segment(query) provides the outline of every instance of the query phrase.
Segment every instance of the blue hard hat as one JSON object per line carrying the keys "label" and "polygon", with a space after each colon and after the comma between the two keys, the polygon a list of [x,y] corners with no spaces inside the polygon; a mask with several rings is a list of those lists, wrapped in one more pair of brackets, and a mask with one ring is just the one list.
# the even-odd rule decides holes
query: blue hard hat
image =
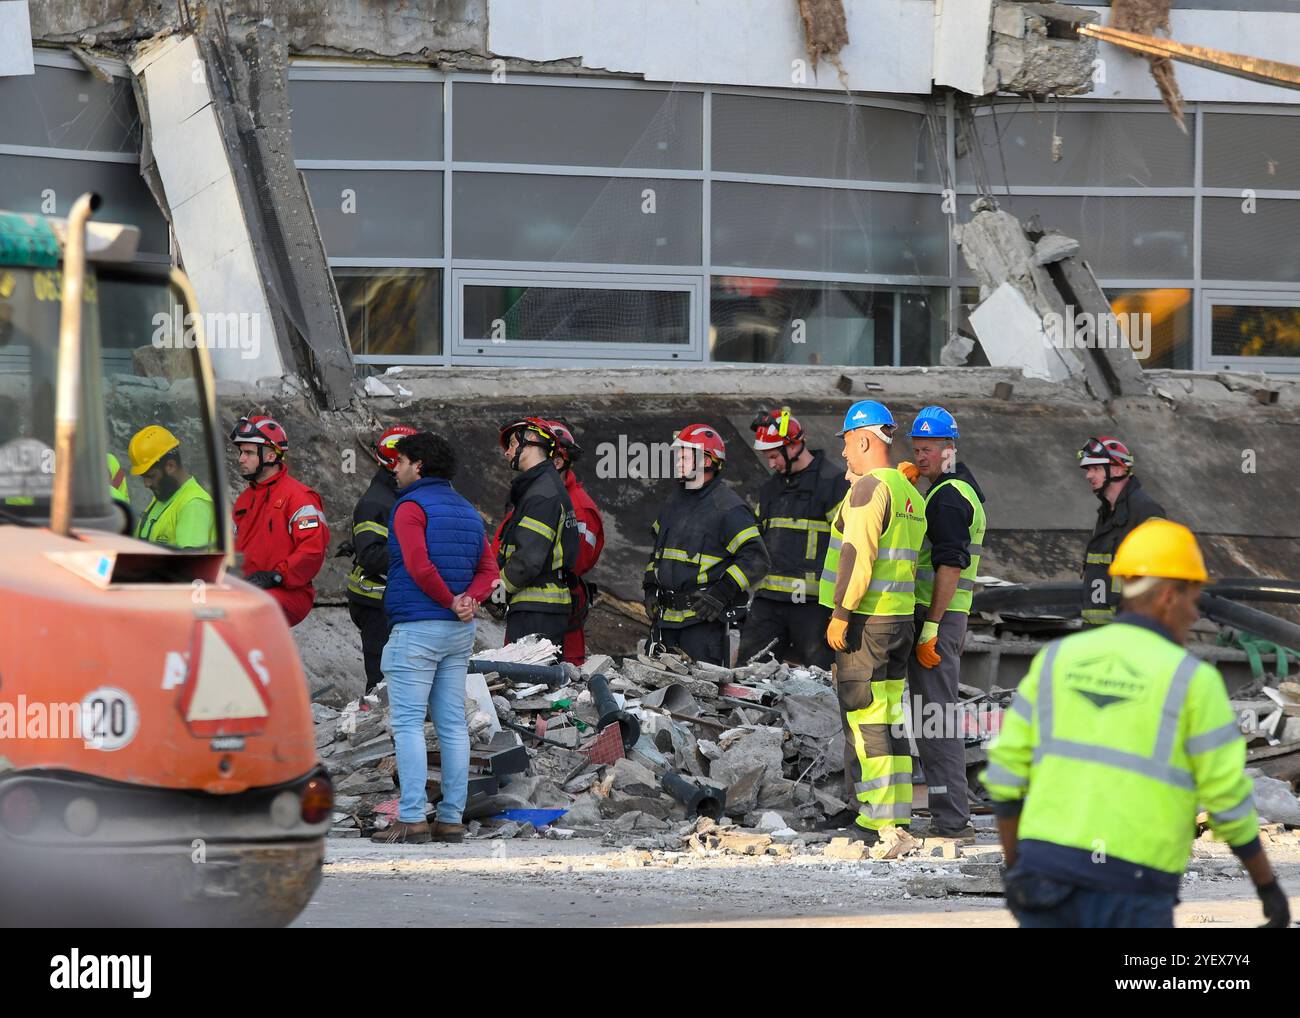
{"label": "blue hard hat", "polygon": [[947,410],[939,406],[927,406],[918,413],[914,421],[910,435],[913,438],[941,438],[958,439],[959,431],[955,419]]}
{"label": "blue hard hat", "polygon": [[886,406],[876,401],[864,400],[855,403],[850,407],[845,416],[842,429],[835,434],[840,437],[849,431],[872,426],[883,426],[893,429],[896,425],[892,415]]}

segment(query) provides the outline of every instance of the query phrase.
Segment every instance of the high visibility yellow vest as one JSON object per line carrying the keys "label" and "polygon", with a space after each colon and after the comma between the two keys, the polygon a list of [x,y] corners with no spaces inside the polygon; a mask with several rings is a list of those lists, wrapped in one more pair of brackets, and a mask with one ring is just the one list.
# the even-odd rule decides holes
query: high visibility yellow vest
{"label": "high visibility yellow vest", "polygon": [[[968,549],[970,556],[970,562],[960,575],[957,588],[948,606],[948,610],[969,614],[972,602],[974,584],[982,551],[982,543],[986,528],[986,518],[982,503],[973,488],[968,482],[955,478],[947,478],[935,485],[925,496],[928,502],[943,485],[951,485],[970,503],[973,511]],[[935,572],[931,556],[931,543],[927,534],[920,551],[916,579],[916,604],[928,607],[932,601]]]}
{"label": "high visibility yellow vest", "polygon": [[[125,473],[120,466],[120,462],[114,454],[107,453],[107,465],[110,481],[110,494],[112,498],[129,506],[130,502],[130,497]],[[118,484],[113,483],[113,478],[121,478]]]}
{"label": "high visibility yellow vest", "polygon": [[[867,592],[854,609],[855,613],[870,616],[912,616],[915,606],[916,572],[921,544],[925,536],[924,499],[913,485],[895,468],[879,468],[868,472],[870,476],[876,477],[889,487],[891,516],[882,532]],[[819,584],[819,605],[834,608],[834,593],[843,538],[843,513],[850,492],[835,513],[828,548]]]}
{"label": "high visibility yellow vest", "polygon": [[1023,801],[1018,837],[1104,854],[1172,874],[1184,871],[1196,831],[1197,809],[1206,808],[1216,833],[1234,847],[1249,843],[1259,832],[1250,779],[1244,775],[1245,745],[1219,671],[1156,632],[1140,626],[1116,623],[1050,643],[1035,659],[1003,719],[1002,730],[989,748],[989,765],[980,777],[996,802]]}
{"label": "high visibility yellow vest", "polygon": [[[142,540],[181,549],[216,548],[215,512],[211,497],[191,475],[166,502],[152,499],[138,523],[135,536]],[[205,503],[204,512],[191,514],[191,520],[183,522],[180,511],[193,502]]]}

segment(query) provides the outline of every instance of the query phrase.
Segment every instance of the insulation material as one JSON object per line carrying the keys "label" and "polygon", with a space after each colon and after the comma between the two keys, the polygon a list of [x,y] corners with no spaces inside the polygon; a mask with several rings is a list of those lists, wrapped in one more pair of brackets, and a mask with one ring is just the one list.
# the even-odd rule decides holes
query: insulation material
{"label": "insulation material", "polygon": [[825,57],[837,70],[841,83],[847,88],[848,84],[845,70],[839,58],[839,53],[849,42],[845,13],[842,0],[798,0],[798,7],[804,30],[806,50],[815,71],[821,57]]}
{"label": "insulation material", "polygon": [[[1148,35],[1170,35],[1170,11],[1173,0],[1114,0],[1112,7],[1111,27]],[[1183,110],[1183,99],[1177,83],[1173,60],[1163,58],[1148,58],[1152,76],[1163,100],[1180,128],[1186,132]]]}

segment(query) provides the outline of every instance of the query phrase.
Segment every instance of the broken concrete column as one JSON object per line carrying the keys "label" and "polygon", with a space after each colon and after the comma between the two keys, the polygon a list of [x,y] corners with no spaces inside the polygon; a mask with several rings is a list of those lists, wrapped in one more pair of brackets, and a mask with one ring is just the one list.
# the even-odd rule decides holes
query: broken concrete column
{"label": "broken concrete column", "polygon": [[1077,95],[1092,91],[1098,49],[1096,40],[1079,36],[1069,28],[1098,20],[1095,13],[1058,3],[1031,3],[999,2],[994,5],[985,95],[995,91],[1013,92],[1025,95]]}

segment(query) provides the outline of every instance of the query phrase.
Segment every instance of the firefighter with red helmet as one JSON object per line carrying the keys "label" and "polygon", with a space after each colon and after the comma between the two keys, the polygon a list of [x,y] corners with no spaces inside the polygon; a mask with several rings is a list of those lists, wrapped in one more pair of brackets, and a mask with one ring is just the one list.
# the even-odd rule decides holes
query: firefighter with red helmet
{"label": "firefighter with red helmet", "polygon": [[575,602],[571,589],[580,540],[571,500],[564,481],[553,461],[559,447],[551,422],[539,417],[518,417],[500,428],[499,446],[514,472],[505,519],[497,534],[497,556],[501,582],[498,591],[507,602],[505,642],[512,643],[529,634],[537,634],[562,647]]}
{"label": "firefighter with red helmet", "polygon": [[289,442],[283,427],[271,417],[259,414],[240,418],[229,436],[238,451],[238,468],[248,486],[234,503],[235,549],[243,555],[243,579],[267,592],[278,602],[291,626],[303,621],[314,604],[313,581],[323,564],[329,541],[329,532],[319,494],[290,475],[285,460]]}
{"label": "firefighter with red helmet", "polygon": [[764,457],[773,474],[759,488],[757,516],[763,538],[772,560],[771,570],[756,586],[754,599],[745,623],[738,658],[743,661],[758,653],[776,639],[775,657],[830,670],[835,654],[824,639],[831,611],[818,602],[818,584],[830,537],[831,523],[850,486],[842,468],[828,460],[820,450],[810,449],[801,425],[787,407],[759,414],[750,425],[755,434],[753,448]]}
{"label": "firefighter with red helmet", "polygon": [[643,580],[646,609],[652,623],[652,643],[679,650],[697,661],[730,666],[733,659],[729,632],[741,616],[753,590],[769,570],[770,558],[751,509],[719,478],[726,458],[725,444],[719,432],[708,424],[690,424],[677,433],[672,444],[674,474],[678,487],[661,509],[651,529],[653,546]]}
{"label": "firefighter with red helmet", "polygon": [[350,550],[354,566],[346,581],[350,617],[360,633],[368,692],[382,680],[381,657],[388,638],[389,629],[383,603],[388,567],[388,543],[389,523],[397,495],[397,485],[394,470],[397,461],[396,444],[400,438],[418,433],[414,427],[395,424],[381,434],[372,450],[378,467],[367,489],[353,510],[351,542],[343,547]]}
{"label": "firefighter with red helmet", "polygon": [[1082,617],[1087,624],[1103,624],[1113,620],[1120,597],[1118,580],[1111,578],[1108,571],[1118,546],[1129,533],[1147,519],[1166,516],[1164,509],[1142,487],[1134,471],[1134,457],[1126,445],[1115,436],[1091,437],[1077,455],[1079,465],[1100,503],[1095,527],[1087,547],[1081,574],[1084,580]]}
{"label": "firefighter with red helmet", "polygon": [[595,503],[573,470],[573,466],[583,452],[567,422],[557,419],[549,422],[556,444],[556,454],[552,461],[563,478],[572,505],[578,536],[577,559],[572,571],[577,580],[572,589],[574,603],[563,645],[563,660],[581,665],[586,659],[584,626],[596,588],[585,579],[586,574],[594,567],[604,547],[603,519]]}

